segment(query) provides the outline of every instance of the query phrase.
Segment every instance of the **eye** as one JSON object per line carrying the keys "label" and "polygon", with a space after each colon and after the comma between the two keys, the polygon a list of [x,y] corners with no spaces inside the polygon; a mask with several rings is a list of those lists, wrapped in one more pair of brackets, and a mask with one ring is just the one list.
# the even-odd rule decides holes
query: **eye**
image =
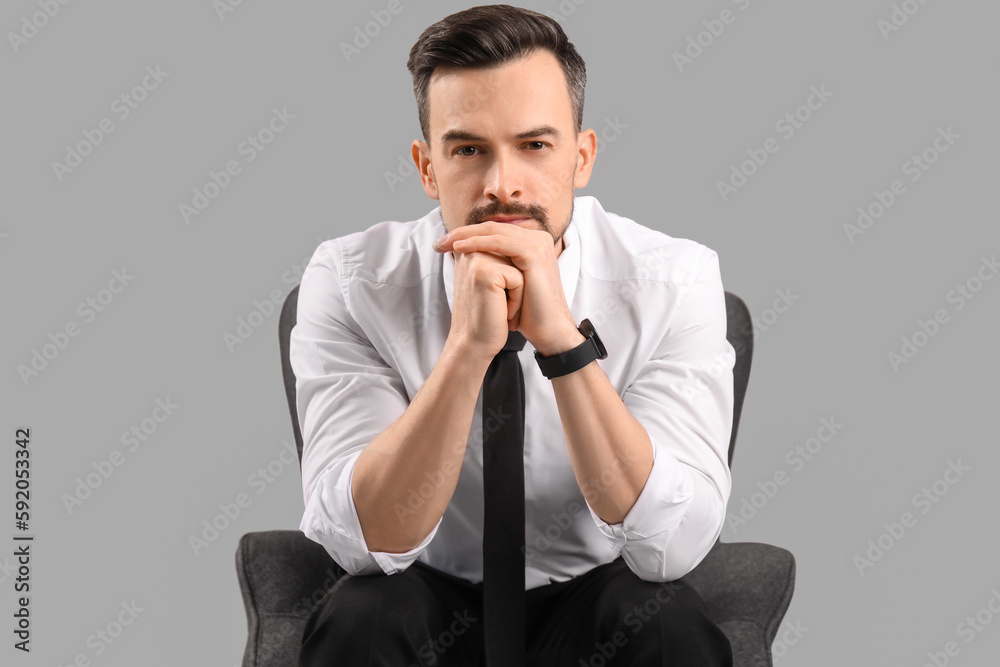
{"label": "eye", "polygon": [[529,148],[536,151],[544,148],[548,145],[544,142],[540,141],[533,141],[528,143]]}
{"label": "eye", "polygon": [[455,150],[455,154],[462,156],[469,157],[473,156],[475,153],[468,151],[478,151],[477,147],[471,146],[461,146]]}

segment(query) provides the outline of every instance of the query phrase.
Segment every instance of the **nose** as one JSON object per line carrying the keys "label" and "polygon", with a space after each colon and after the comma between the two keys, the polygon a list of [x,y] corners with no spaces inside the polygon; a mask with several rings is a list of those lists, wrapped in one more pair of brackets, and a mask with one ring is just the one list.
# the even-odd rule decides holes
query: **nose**
{"label": "nose", "polygon": [[516,158],[508,155],[503,151],[498,151],[491,163],[485,176],[484,195],[491,200],[507,201],[522,196],[522,175]]}

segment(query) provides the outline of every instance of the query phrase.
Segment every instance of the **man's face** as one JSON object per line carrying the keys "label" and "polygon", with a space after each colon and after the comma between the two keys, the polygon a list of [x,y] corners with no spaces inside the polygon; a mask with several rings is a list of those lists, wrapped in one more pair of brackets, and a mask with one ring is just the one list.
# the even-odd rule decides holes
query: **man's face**
{"label": "man's face", "polygon": [[576,133],[572,105],[564,74],[555,56],[544,49],[519,61],[488,69],[436,69],[429,83],[429,144],[416,140],[412,149],[427,196],[439,200],[446,230],[490,220],[521,219],[511,224],[551,233],[558,255],[563,250],[562,237],[572,218],[574,189],[588,184],[597,139],[592,130]]}

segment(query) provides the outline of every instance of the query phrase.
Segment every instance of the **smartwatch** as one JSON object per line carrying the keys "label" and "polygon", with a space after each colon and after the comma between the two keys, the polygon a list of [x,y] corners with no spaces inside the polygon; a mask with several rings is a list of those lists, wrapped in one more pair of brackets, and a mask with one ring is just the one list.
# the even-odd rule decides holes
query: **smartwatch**
{"label": "smartwatch", "polygon": [[542,373],[547,379],[551,379],[572,373],[582,368],[595,360],[604,360],[608,355],[605,347],[589,319],[584,319],[578,328],[579,332],[587,339],[577,347],[562,353],[545,357],[535,350],[535,358]]}

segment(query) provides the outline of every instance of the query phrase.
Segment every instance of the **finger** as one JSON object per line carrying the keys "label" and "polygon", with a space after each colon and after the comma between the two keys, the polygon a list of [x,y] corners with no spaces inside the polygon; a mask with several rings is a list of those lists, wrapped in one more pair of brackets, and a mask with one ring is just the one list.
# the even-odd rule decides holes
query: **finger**
{"label": "finger", "polygon": [[515,265],[527,269],[529,260],[528,256],[524,252],[528,247],[523,241],[502,235],[491,235],[487,236],[475,236],[464,239],[456,240],[452,245],[452,249],[457,253],[486,252],[500,255],[511,259]]}
{"label": "finger", "polygon": [[519,316],[524,294],[524,276],[516,267],[505,265],[500,267],[500,272],[505,282],[505,288],[507,296],[507,316],[508,322],[514,321],[519,323]]}
{"label": "finger", "polygon": [[[490,221],[482,223],[462,226],[452,230],[439,239],[435,241],[435,249],[451,250],[455,241],[479,236],[498,235],[515,236],[528,230],[522,229],[515,225]],[[438,246],[438,242],[444,239],[444,243]]]}
{"label": "finger", "polygon": [[519,288],[508,291],[508,320],[510,321],[519,322],[520,311],[523,300],[523,288]]}

